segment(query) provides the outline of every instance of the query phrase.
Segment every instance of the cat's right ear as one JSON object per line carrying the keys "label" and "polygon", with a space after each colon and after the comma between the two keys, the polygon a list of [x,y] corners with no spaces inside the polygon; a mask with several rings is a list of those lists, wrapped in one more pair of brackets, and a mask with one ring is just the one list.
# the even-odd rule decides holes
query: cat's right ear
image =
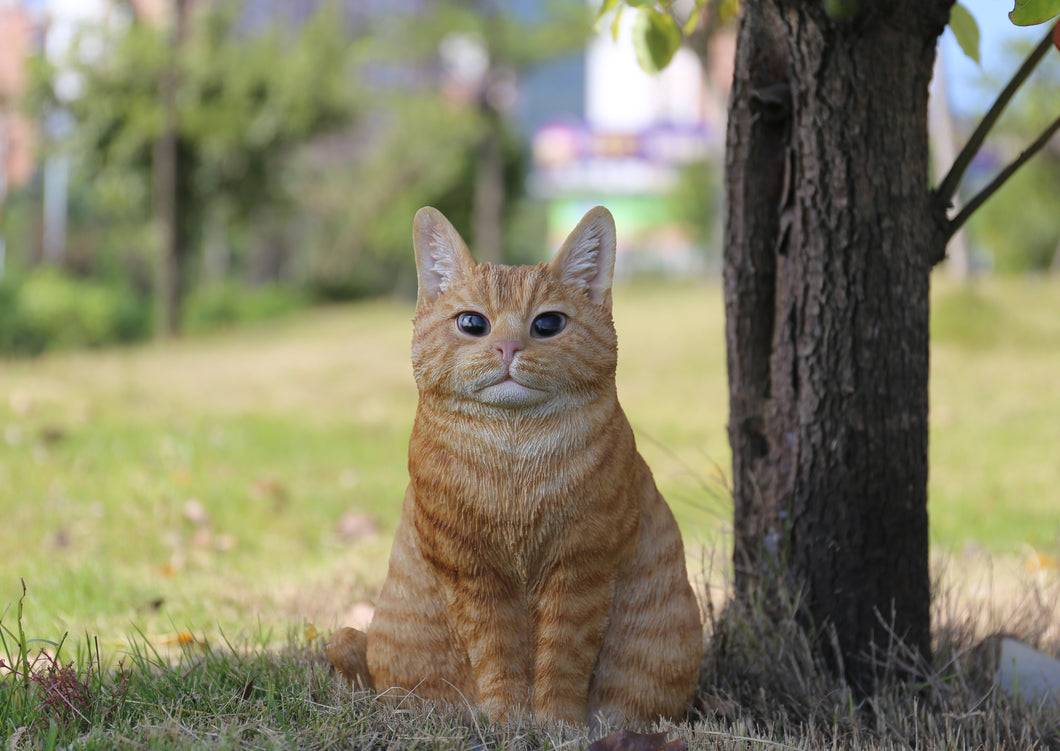
{"label": "cat's right ear", "polygon": [[440,294],[466,275],[475,263],[463,239],[442,213],[432,207],[423,207],[415,214],[413,236],[418,278],[417,306],[433,302]]}
{"label": "cat's right ear", "polygon": [[586,292],[593,302],[611,307],[611,287],[614,269],[616,246],[616,230],[613,216],[605,207],[598,206],[588,211],[568,237],[550,265],[559,280],[564,283]]}

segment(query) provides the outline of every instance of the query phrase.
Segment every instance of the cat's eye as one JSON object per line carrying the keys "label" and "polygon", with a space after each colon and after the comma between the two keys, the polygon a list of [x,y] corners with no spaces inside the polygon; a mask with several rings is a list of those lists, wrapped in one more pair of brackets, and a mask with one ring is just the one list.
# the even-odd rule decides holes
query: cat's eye
{"label": "cat's eye", "polygon": [[481,337],[487,335],[490,330],[490,325],[488,320],[480,314],[472,312],[462,312],[457,317],[457,326],[460,331],[470,336],[477,337]]}
{"label": "cat's eye", "polygon": [[548,338],[559,334],[565,327],[567,322],[567,318],[564,314],[556,312],[546,312],[537,316],[532,323],[531,328],[532,335],[538,338]]}

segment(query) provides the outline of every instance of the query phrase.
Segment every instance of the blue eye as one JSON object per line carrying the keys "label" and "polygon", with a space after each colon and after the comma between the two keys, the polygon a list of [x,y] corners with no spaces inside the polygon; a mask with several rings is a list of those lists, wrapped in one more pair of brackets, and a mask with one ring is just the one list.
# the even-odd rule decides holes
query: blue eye
{"label": "blue eye", "polygon": [[471,312],[462,312],[457,317],[457,326],[459,330],[468,335],[474,337],[482,337],[489,333],[490,329],[490,325],[487,319],[483,316],[477,313]]}
{"label": "blue eye", "polygon": [[565,327],[567,322],[567,318],[564,314],[556,312],[547,312],[536,317],[532,323],[531,328],[532,335],[538,338],[548,338],[556,335],[562,331]]}

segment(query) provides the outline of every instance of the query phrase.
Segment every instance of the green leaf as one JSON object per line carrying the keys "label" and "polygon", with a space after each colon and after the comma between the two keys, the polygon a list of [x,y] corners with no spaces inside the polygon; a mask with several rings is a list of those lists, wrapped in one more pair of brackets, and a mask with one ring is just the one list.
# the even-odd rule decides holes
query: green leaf
{"label": "green leaf", "polygon": [[1014,8],[1009,14],[1009,18],[1015,25],[1024,26],[1038,25],[1060,14],[1060,0],[1015,0]]}
{"label": "green leaf", "polygon": [[645,9],[652,8],[655,4],[655,0],[624,0],[625,4],[634,8],[641,8]]}
{"label": "green leaf", "polygon": [[667,66],[682,42],[681,31],[673,18],[652,8],[639,10],[633,29],[633,43],[638,62],[643,70],[650,73],[657,73]]}
{"label": "green leaf", "polygon": [[696,0],[688,18],[682,28],[682,33],[686,37],[694,33],[699,24],[703,14],[704,9],[706,5],[706,0]]}
{"label": "green leaf", "polygon": [[832,20],[841,21],[847,20],[852,18],[857,14],[860,9],[860,0],[823,0],[823,7],[826,13]]}
{"label": "green leaf", "polygon": [[599,25],[605,16],[617,7],[621,0],[604,0],[601,5],[595,19],[595,24]]}
{"label": "green leaf", "polygon": [[961,49],[966,56],[978,63],[980,62],[979,48],[980,44],[980,33],[976,20],[968,10],[961,3],[955,3],[951,9],[949,25]]}
{"label": "green leaf", "polygon": [[617,43],[619,39],[621,18],[624,8],[625,7],[620,5],[616,11],[611,26],[612,40]]}
{"label": "green leaf", "polygon": [[738,16],[740,7],[740,0],[720,0],[718,6],[718,15],[719,21],[723,23]]}

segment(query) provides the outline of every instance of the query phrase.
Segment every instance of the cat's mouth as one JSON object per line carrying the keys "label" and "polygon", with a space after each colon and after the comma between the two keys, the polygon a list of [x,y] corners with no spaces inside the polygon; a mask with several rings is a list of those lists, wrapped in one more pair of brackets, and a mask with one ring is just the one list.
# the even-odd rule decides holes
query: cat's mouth
{"label": "cat's mouth", "polygon": [[536,389],[523,383],[510,374],[492,384],[488,388],[500,386],[505,386],[526,389],[534,391],[538,391],[540,389]]}
{"label": "cat's mouth", "polygon": [[538,403],[543,399],[547,398],[546,392],[522,383],[510,374],[506,374],[504,377],[481,389],[479,393],[482,401],[493,404],[511,407]]}

